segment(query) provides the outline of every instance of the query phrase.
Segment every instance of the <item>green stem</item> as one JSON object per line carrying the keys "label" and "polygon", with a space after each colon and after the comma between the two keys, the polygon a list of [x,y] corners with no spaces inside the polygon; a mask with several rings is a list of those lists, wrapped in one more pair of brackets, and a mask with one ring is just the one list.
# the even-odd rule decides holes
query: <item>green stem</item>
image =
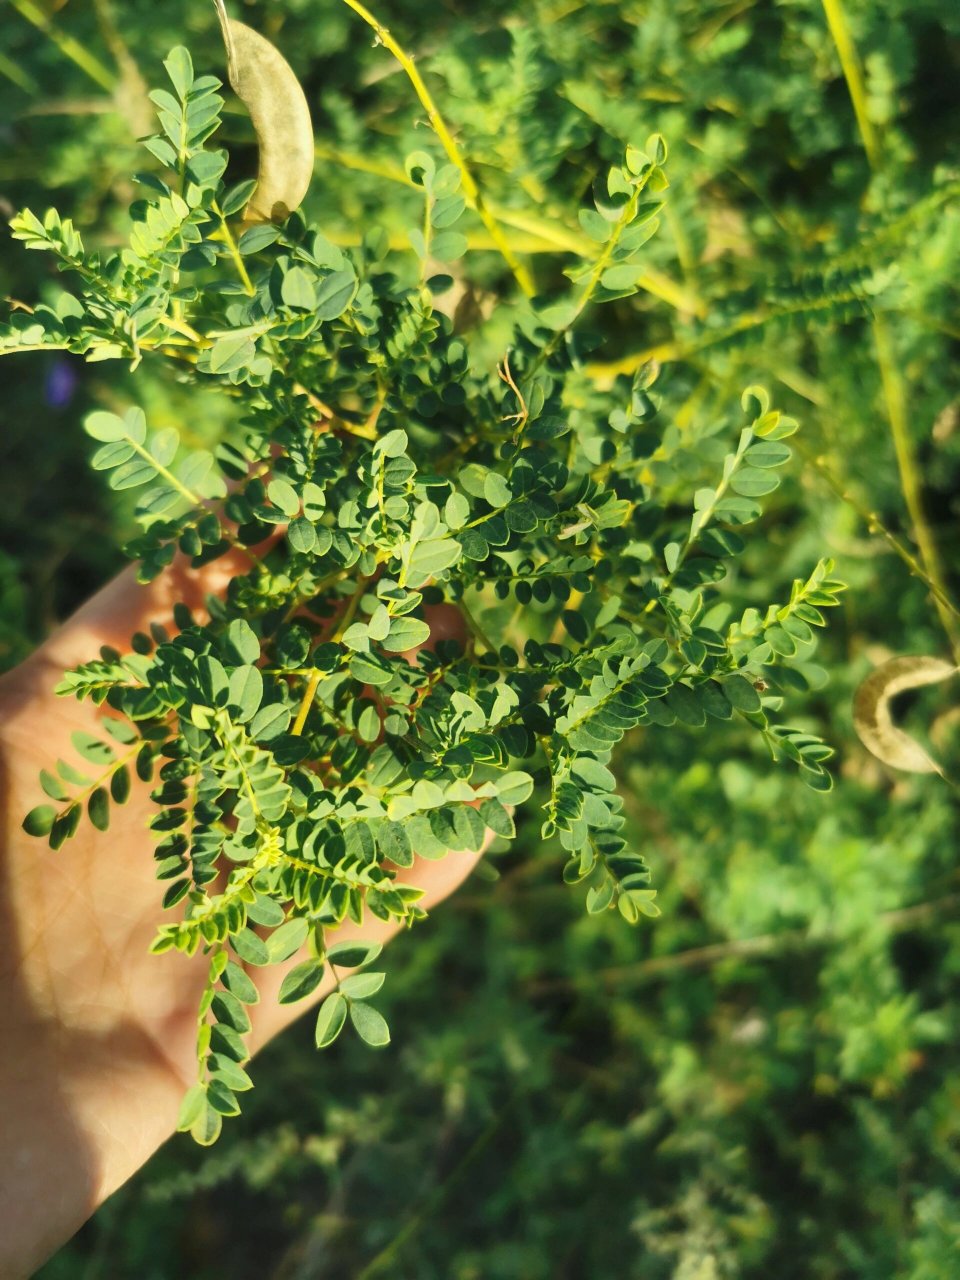
{"label": "green stem", "polygon": [[960,611],[943,591],[929,576],[920,562],[894,533],[885,525],[879,514],[872,510],[851,493],[831,470],[822,457],[818,457],[805,448],[801,443],[794,441],[793,448],[815,472],[820,475],[837,496],[859,515],[870,531],[879,534],[912,574],[922,581],[941,606],[947,610],[960,622]]}
{"label": "green stem", "polygon": [[[293,736],[301,736],[320,683],[324,677],[324,672],[316,669],[310,677],[293,727],[291,732]],[[337,643],[352,622],[366,589],[369,579],[361,578],[357,585],[357,589],[351,598],[337,627],[331,638],[331,643]]]}
{"label": "green stem", "polygon": [[167,468],[159,463],[148,451],[130,437],[126,435],[125,440],[144,460],[148,462],[167,483],[178,492],[193,506],[200,506],[203,500],[190,490]]}
{"label": "green stem", "polygon": [[61,814],[74,805],[82,805],[97,788],[106,786],[117,772],[133,760],[144,745],[143,741],[138,739],[134,747],[128,752],[111,763],[110,767],[87,786],[72,796],[62,809]]}
{"label": "green stem", "polygon": [[[938,547],[924,510],[920,477],[907,420],[905,387],[885,315],[878,313],[873,317],[872,326],[886,410],[897,461],[901,487],[927,583],[932,591],[939,616],[955,657],[960,661],[960,628],[957,621],[957,613],[947,589]],[[865,154],[872,169],[878,168],[882,158],[878,137],[869,118],[861,62],[850,32],[841,0],[821,0],[847,83]]]}
{"label": "green stem", "polygon": [[[596,970],[590,976],[590,982],[597,985],[638,983],[729,960],[771,955],[783,950],[803,950],[830,945],[843,937],[840,930],[829,927],[815,933],[798,929],[727,941],[653,957],[636,963]],[[940,898],[908,907],[881,913],[875,918],[880,925],[892,931],[910,929],[922,922],[960,909],[960,894],[954,893]],[[580,981],[560,978],[530,981],[528,989],[538,994],[569,989]]]}
{"label": "green stem", "polygon": [[644,179],[636,187],[603,249],[595,261],[589,277],[577,303],[573,316],[564,326],[556,331],[551,339],[542,349],[524,375],[524,381],[530,385],[534,376],[550,358],[554,352],[575,326],[589,305],[600,283],[603,274],[610,262],[623,234],[635,217],[640,197],[646,186],[648,179]]}
{"label": "green stem", "polygon": [[181,318],[175,318],[168,316],[162,316],[159,322],[165,327],[184,336],[192,343],[202,348],[212,346],[211,342],[196,331]]}
{"label": "green stem", "polygon": [[620,374],[631,374],[652,359],[664,364],[683,361],[709,348],[763,327],[777,320],[812,314],[853,303],[863,306],[863,297],[853,288],[814,299],[804,299],[775,308],[764,314],[753,312],[743,316],[722,330],[713,331],[687,342],[677,341],[664,342],[610,362],[592,362],[586,366],[586,372],[597,380],[600,387],[609,387]]}
{"label": "green stem", "polygon": [[929,582],[943,627],[955,656],[960,660],[960,629],[957,612],[951,601],[937,544],[924,509],[920,477],[907,419],[905,388],[885,316],[879,312],[873,319],[873,329],[886,409],[897,460],[901,487],[925,574],[925,580]]}
{"label": "green stem", "polygon": [[519,261],[502,229],[485,202],[476,180],[440,113],[414,61],[402,48],[387,29],[357,0],[344,0],[345,4],[362,18],[375,32],[379,40],[396,59],[409,79],[448,158],[460,173],[462,189],[467,200],[476,211],[524,294],[528,297],[534,296],[535,286],[527,268]]}
{"label": "green stem", "polygon": [[645,615],[656,609],[672,585],[689,552],[709,524],[717,506],[726,493],[732,478],[741,464],[747,449],[754,437],[750,428],[745,428],[742,432],[732,464],[715,489],[713,498],[707,507],[703,508],[698,513],[701,518],[694,529],[693,524],[679,553],[677,563],[664,580],[659,594],[649,601],[644,611]]}
{"label": "green stem", "polygon": [[460,610],[470,630],[476,639],[483,643],[491,654],[496,655],[499,651],[487,635],[479,622],[466,604],[465,598],[461,598],[457,603]]}
{"label": "green stem", "polygon": [[391,1241],[357,1276],[357,1280],[367,1280],[382,1273],[386,1267],[390,1266],[390,1274],[396,1274],[396,1260],[398,1255],[429,1218],[440,1206],[452,1187],[460,1181],[470,1167],[496,1135],[521,1094],[518,1088],[508,1099],[504,1106],[492,1118],[485,1129],[474,1142],[460,1162],[426,1199],[421,1208],[406,1221],[401,1229]]}
{"label": "green stem", "polygon": [[[429,192],[424,191],[424,211],[422,232],[424,243],[424,253],[420,267],[420,283],[423,287],[426,282],[427,265],[430,249],[432,228],[431,223],[433,200]],[[382,487],[384,460],[381,460],[381,507],[383,502]]]}
{"label": "green stem", "polygon": [[115,88],[115,78],[108,68],[93,55],[88,52],[82,44],[73,37],[60,30],[34,0],[11,0],[12,5],[22,16],[45,34],[57,47],[66,56],[72,61],[103,89],[112,93]]}
{"label": "green stem", "polygon": [[871,168],[878,169],[882,158],[879,139],[867,109],[867,97],[861,62],[849,28],[842,0],[821,0],[832,38],[836,48],[853,107],[864,150]]}
{"label": "green stem", "polygon": [[[488,199],[486,206],[491,215],[500,223],[525,235],[523,251],[530,254],[563,252],[573,254],[581,258],[591,258],[595,250],[595,244],[581,232],[533,213],[506,207]],[[419,189],[401,167],[382,160],[340,150],[321,143],[315,149],[317,157],[348,169],[371,174],[413,189]],[[686,288],[651,266],[637,280],[638,288],[677,310],[702,316],[706,313],[706,306]],[[489,245],[482,245],[468,235],[471,249],[496,247],[491,240]],[[359,243],[359,237],[341,237],[335,243]],[[328,232],[328,238],[333,238],[337,233]]]}
{"label": "green stem", "polygon": [[15,85],[29,94],[37,94],[41,91],[37,81],[11,58],[0,50],[0,74],[4,75]]}
{"label": "green stem", "polygon": [[214,203],[213,211],[219,217],[221,224],[221,236],[228,249],[244,288],[248,296],[253,297],[256,291],[239,250],[237,243],[230,229],[226,218],[218,205]]}

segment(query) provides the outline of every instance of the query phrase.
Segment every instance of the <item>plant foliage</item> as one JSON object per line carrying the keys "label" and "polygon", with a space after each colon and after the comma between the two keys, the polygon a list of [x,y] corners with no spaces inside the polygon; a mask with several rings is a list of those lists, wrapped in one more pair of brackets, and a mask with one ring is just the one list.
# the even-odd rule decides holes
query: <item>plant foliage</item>
{"label": "plant foliage", "polygon": [[[499,365],[524,393],[535,350],[567,322],[599,256],[609,227],[593,198],[653,129],[671,142],[657,231],[638,250],[635,292],[586,309],[547,360],[570,432],[540,446],[593,471],[611,503],[630,481],[650,487],[652,527],[637,530],[639,553],[563,605],[493,552],[499,582],[465,590],[473,660],[535,643],[581,651],[561,615],[587,616],[606,590],[639,620],[638,635],[689,645],[672,581],[650,611],[635,587],[668,580],[667,545],[685,574],[704,554],[686,545],[698,490],[720,490],[725,459],[761,406],[735,413],[743,388],[762,380],[803,431],[772,443],[795,451],[750,527],[709,520],[702,533],[745,537],[741,553],[715,559],[725,578],[697,589],[733,663],[718,686],[750,701],[723,725],[638,723],[611,755],[580,747],[589,783],[537,725],[537,755],[511,764],[535,780],[509,852],[498,840],[476,877],[395,961],[383,991],[372,957],[359,990],[397,1026],[392,1048],[375,1055],[350,1033],[317,1065],[314,1023],[293,1029],[260,1063],[260,1083],[212,1152],[169,1146],[43,1274],[45,1280],[116,1276],[416,1276],[418,1280],[553,1280],[557,1276],[943,1280],[954,1274],[958,1236],[956,810],[941,778],[895,773],[864,753],[854,731],[853,694],[886,658],[956,666],[960,450],[956,304],[960,249],[956,7],[937,0],[771,2],[494,0],[479,10],[384,0],[372,41],[354,4],[252,0],[241,15],[285,51],[305,87],[316,128],[317,171],[304,211],[363,281],[415,294],[440,274],[455,283],[429,295],[440,343],[450,317],[470,370],[450,382],[493,397],[495,443],[479,462],[506,478],[520,400],[490,375]],[[110,489],[111,468],[75,482],[93,446],[68,421],[140,405],[152,434],[177,428],[171,474],[192,451],[217,456],[209,475],[241,488],[259,467],[237,456],[262,389],[197,370],[202,344],[163,325],[147,333],[135,374],[130,330],[118,339],[124,359],[95,364],[52,345],[52,317],[47,340],[4,365],[6,408],[0,474],[0,656],[9,666],[112,569],[147,488]],[[0,186],[12,209],[60,204],[104,260],[130,239],[128,173],[143,167],[182,190],[133,140],[157,128],[146,85],[161,49],[187,42],[204,71],[225,65],[214,12],[183,3],[66,6],[13,0],[0,55]],[[649,862],[662,913],[653,928],[625,929],[618,909],[582,912],[607,894],[601,866],[581,891],[563,885],[564,761],[587,814],[617,775],[623,838]],[[354,460],[384,430],[403,429],[417,471],[451,475],[472,512],[494,511],[460,484],[461,442],[431,445],[463,410],[408,411],[361,437],[377,392],[357,367],[337,366],[343,398],[302,377],[308,415]],[[850,586],[813,662],[805,645],[740,677],[736,665],[772,630],[773,652],[797,638],[775,615],[827,559]],[[204,296],[165,309],[212,343],[234,332],[225,307],[246,304],[241,274],[206,205],[200,240],[218,262],[181,275]],[[38,299],[80,335],[82,276],[57,274],[53,254],[9,252],[0,268],[21,334]],[[945,681],[893,705],[894,729],[947,773],[956,756],[955,683]],[[837,746],[834,792],[818,795],[764,760],[783,723]],[[234,239],[256,166],[254,131],[230,101],[212,147],[229,145]],[[108,768],[85,759],[50,770],[55,815]],[[229,598],[209,634],[245,617],[265,649],[273,642],[255,607]],[[718,683],[691,675],[643,705],[650,716]],[[289,248],[280,240],[241,258],[255,286]],[[610,411],[633,412],[633,376],[658,413],[617,432]],[[292,518],[268,526],[287,543],[254,551],[275,573],[286,567]],[[394,301],[380,330],[415,342],[419,321]],[[452,187],[438,117],[473,179]],[[320,967],[311,954],[283,997],[316,992]],[[551,537],[551,568],[570,569],[583,544]],[[432,114],[384,37],[407,51],[437,114]],[[435,579],[448,600],[465,568],[463,559]],[[458,212],[448,228],[427,217],[427,198]],[[320,1039],[350,1017],[333,1000]],[[242,527],[213,496],[225,538]],[[597,535],[607,550],[641,518]],[[298,216],[282,235],[310,249]],[[86,312],[81,322],[93,341],[111,341]],[[643,457],[633,438],[648,429],[657,447]],[[679,675],[681,656],[668,642],[667,675]],[[406,617],[430,624],[429,601]],[[558,833],[541,837],[552,804]]]}
{"label": "plant foliage", "polygon": [[[199,1082],[186,1098],[180,1123],[206,1144],[239,1108],[247,1002],[257,994],[229,957],[257,966],[285,960],[306,943],[311,957],[293,990],[310,991],[339,922],[373,916],[410,925],[422,917],[418,889],[394,882],[394,868],[483,846],[486,831],[513,838],[513,811],[542,779],[549,784],[542,831],[564,849],[566,880],[585,884],[587,911],[618,910],[629,924],[658,913],[644,857],[627,844],[610,756],[626,733],[643,725],[705,725],[741,717],[816,788],[829,788],[828,746],[779,718],[790,676],[813,653],[814,631],[842,588],[823,561],[787,602],[729,624],[719,592],[767,495],[776,491],[796,425],[754,387],[742,396],[746,426],[721,418],[684,433],[662,421],[650,365],[595,392],[581,375],[594,308],[634,295],[667,189],[667,144],[656,134],[605,172],[580,220],[595,247],[559,293],[512,302],[514,331],[497,369],[434,303],[454,282],[434,267],[464,253],[462,172],[414,152],[406,169],[422,191],[423,219],[409,232],[420,275],[412,284],[385,263],[386,238],[375,229],[348,255],[300,216],[235,232],[230,217],[249,200],[249,185],[225,187],[226,153],[211,147],[222,103],[215,78],[195,75],[189,53],[177,47],[165,62],[172,89],[152,92],[162,130],[144,144],[166,172],[141,174],[127,247],[107,257],[86,251],[74,227],[54,211],[14,217],[12,234],[29,249],[52,253],[77,286],[8,326],[3,349],[56,347],[94,360],[162,358],[188,365],[199,386],[217,385],[237,402],[237,424],[215,452],[186,448],[174,427],[151,432],[141,409],[91,412],[84,427],[98,445],[91,462],[116,490],[136,489],[140,533],[128,546],[147,582],[182,554],[199,567],[236,548],[250,560],[205,622],[178,605],[176,634],[136,637],[131,654],[107,650],[67,675],[59,691],[112,709],[103,740],[74,744],[95,771],[48,781],[51,802],[32,811],[24,825],[59,849],[86,816],[101,831],[130,792],[130,768],[154,785],[157,874],[175,921],[162,925],[153,949],[210,953],[209,988],[199,1010]],[[331,1044],[347,1021],[371,1045],[390,1038],[363,975],[342,982],[318,1013],[317,1045]],[[426,655],[431,606],[454,604],[471,628],[466,645],[443,642]],[[522,642],[507,643],[505,619],[523,608]]]}

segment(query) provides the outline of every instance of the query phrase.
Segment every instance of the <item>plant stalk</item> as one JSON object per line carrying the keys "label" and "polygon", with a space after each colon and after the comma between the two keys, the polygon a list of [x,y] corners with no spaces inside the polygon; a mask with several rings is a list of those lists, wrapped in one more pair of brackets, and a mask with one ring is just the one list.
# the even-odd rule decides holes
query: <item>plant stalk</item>
{"label": "plant stalk", "polygon": [[66,56],[72,61],[102,88],[111,93],[115,90],[115,78],[108,68],[92,54],[76,39],[58,28],[47,13],[33,0],[11,0],[12,5],[22,16],[45,34],[57,47]]}
{"label": "plant stalk", "polygon": [[390,33],[358,0],[344,0],[345,4],[361,17],[375,32],[379,40],[396,59],[408,77],[449,160],[459,170],[464,196],[476,211],[524,294],[528,297],[534,296],[535,286],[527,268],[520,262],[502,229],[486,204],[476,180],[440,113],[412,58],[407,54]]}

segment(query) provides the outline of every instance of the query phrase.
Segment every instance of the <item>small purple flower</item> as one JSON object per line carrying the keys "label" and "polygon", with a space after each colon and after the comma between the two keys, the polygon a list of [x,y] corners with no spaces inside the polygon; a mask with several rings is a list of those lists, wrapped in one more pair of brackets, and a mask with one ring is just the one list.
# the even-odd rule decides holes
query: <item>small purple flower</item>
{"label": "small purple flower", "polygon": [[61,409],[66,407],[72,399],[79,381],[77,372],[73,364],[64,358],[56,358],[49,367],[45,382],[45,402],[52,408]]}

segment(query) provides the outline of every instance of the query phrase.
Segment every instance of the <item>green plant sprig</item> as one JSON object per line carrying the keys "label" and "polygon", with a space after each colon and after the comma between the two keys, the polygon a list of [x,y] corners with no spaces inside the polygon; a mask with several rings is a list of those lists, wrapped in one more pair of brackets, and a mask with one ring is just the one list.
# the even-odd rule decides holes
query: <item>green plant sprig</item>
{"label": "green plant sprig", "polygon": [[[87,251],[68,220],[22,212],[12,226],[27,248],[54,254],[77,287],[27,315],[16,313],[0,336],[0,351],[55,347],[94,361],[172,359],[197,388],[218,387],[238,404],[238,418],[214,450],[188,449],[174,428],[151,431],[141,409],[92,412],[84,425],[97,446],[91,462],[117,492],[135,490],[139,533],[129,548],[147,582],[181,554],[198,568],[239,546],[251,559],[202,623],[180,602],[173,634],[157,627],[67,673],[58,691],[108,709],[103,740],[80,737],[74,747],[101,771],[92,779],[65,761],[41,780],[49,801],[28,814],[25,829],[59,848],[77,831],[84,812],[102,830],[137,778],[153,787],[156,873],[172,920],[161,925],[153,949],[210,955],[209,981],[197,1015],[197,1081],[185,1099],[180,1126],[209,1144],[247,1087],[246,1008],[260,997],[246,969],[307,955],[283,984],[282,1002],[309,997],[329,966],[338,983],[317,1014],[317,1046],[331,1045],[347,1022],[372,1046],[387,1044],[390,1030],[370,1003],[383,977],[366,969],[377,949],[334,941],[339,924],[373,917],[410,926],[423,918],[420,889],[396,881],[396,868],[515,836],[514,809],[542,794],[543,838],[560,846],[564,880],[585,886],[589,912],[618,911],[630,924],[658,913],[644,857],[628,847],[612,758],[625,733],[683,732],[730,720],[795,763],[813,787],[830,786],[824,743],[770,719],[784,700],[759,694],[809,655],[817,612],[840,590],[823,566],[757,629],[720,630],[726,572],[747,545],[737,530],[757,520],[791,452],[781,441],[797,428],[752,387],[737,449],[722,458],[728,420],[682,434],[661,420],[653,367],[584,391],[580,332],[591,308],[632,296],[644,281],[643,252],[665,189],[666,146],[657,134],[609,170],[580,218],[597,256],[573,270],[572,296],[513,303],[510,354],[490,362],[483,327],[461,333],[433,303],[452,283],[433,263],[458,260],[465,240],[455,226],[471,199],[462,168],[416,152],[406,165],[425,202],[408,235],[416,263],[389,261],[388,240],[374,229],[348,254],[296,213],[282,225],[230,226],[250,197],[250,183],[225,187],[226,154],[209,146],[219,122],[218,81],[196,76],[188,53],[177,48],[165,62],[173,89],[154,92],[162,131],[145,146],[169,175],[142,174],[127,247],[107,258]],[[460,608],[472,638],[406,657],[431,640],[430,608],[443,602]],[[720,457],[723,479],[706,487]],[[519,643],[508,633],[521,612]],[[333,966],[362,970],[340,979]]]}

